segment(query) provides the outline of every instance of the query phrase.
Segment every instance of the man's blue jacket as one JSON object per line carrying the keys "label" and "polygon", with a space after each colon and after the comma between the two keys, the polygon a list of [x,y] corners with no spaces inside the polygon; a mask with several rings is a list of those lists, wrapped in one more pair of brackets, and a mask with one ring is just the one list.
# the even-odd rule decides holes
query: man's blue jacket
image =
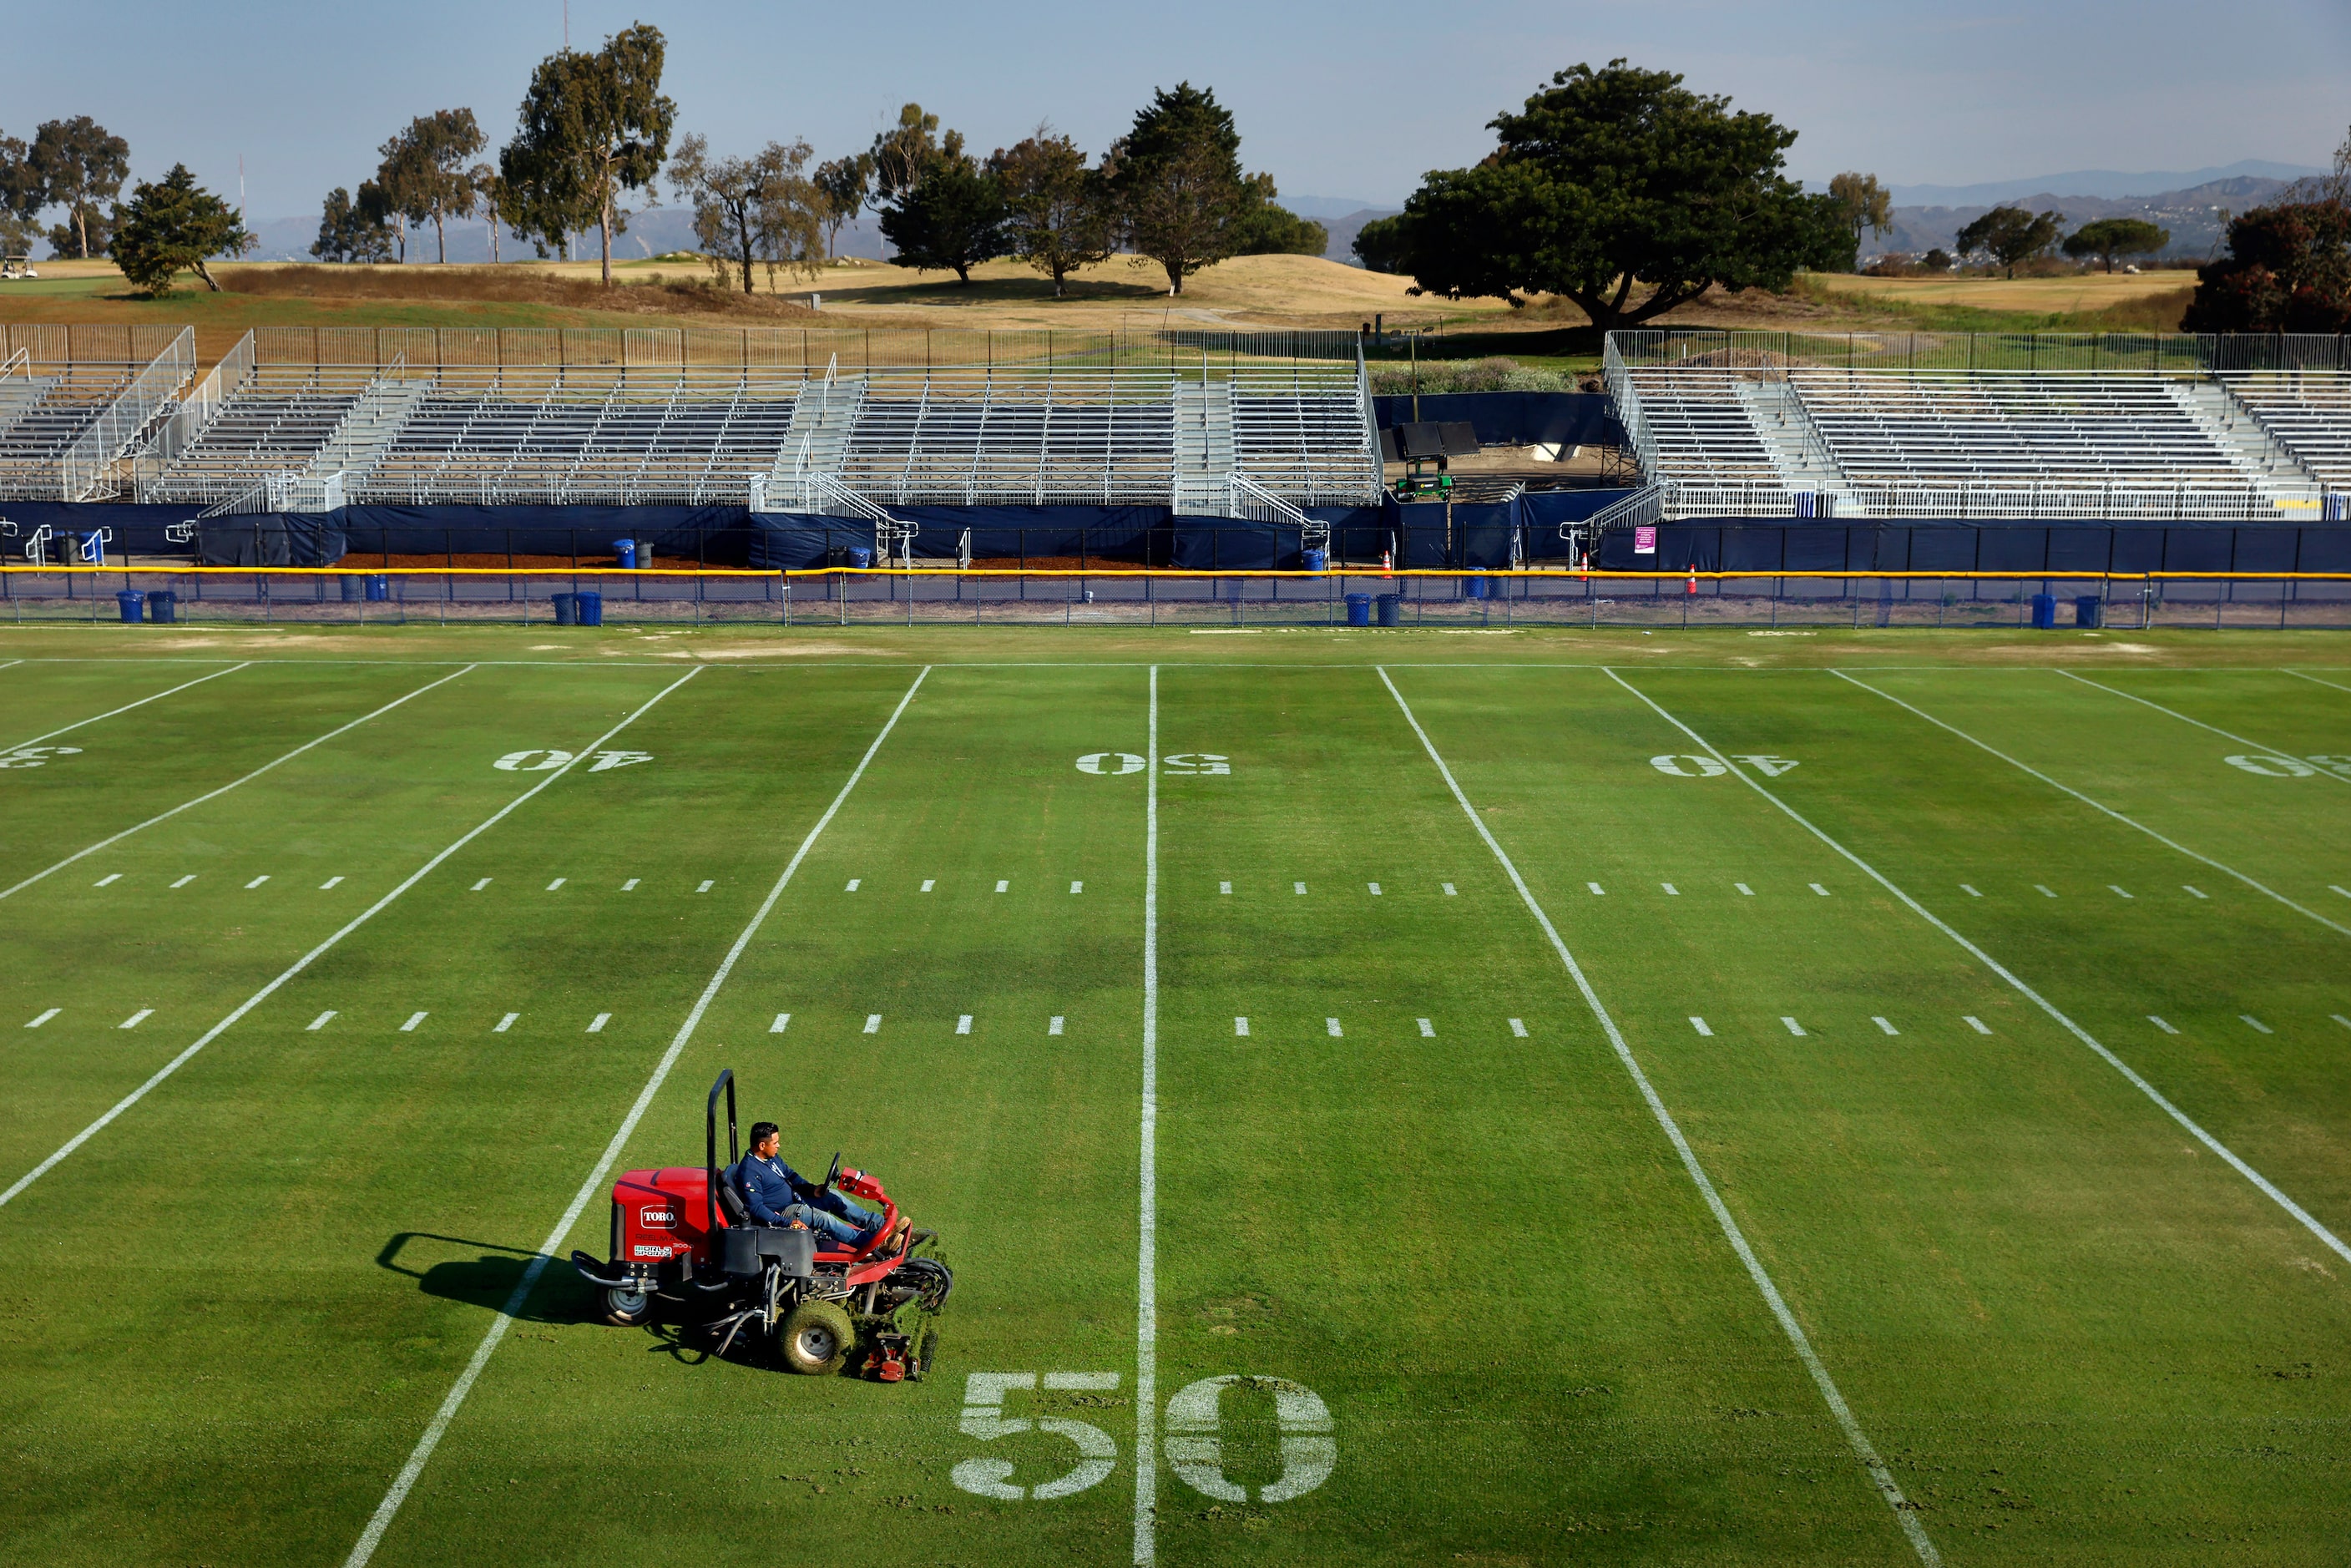
{"label": "man's blue jacket", "polygon": [[788,1224],[781,1211],[794,1203],[815,1203],[819,1193],[815,1184],[809,1183],[779,1158],[762,1158],[747,1153],[727,1175],[744,1199],[756,1224],[771,1227]]}

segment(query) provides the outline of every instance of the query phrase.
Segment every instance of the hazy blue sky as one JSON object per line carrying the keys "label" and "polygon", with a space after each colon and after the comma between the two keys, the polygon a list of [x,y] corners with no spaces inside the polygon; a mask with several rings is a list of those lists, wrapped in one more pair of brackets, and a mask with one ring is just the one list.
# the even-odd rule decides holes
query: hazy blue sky
{"label": "hazy blue sky", "polygon": [[[803,135],[826,157],[863,145],[903,100],[920,99],[984,150],[1016,140],[1045,118],[1099,152],[1157,84],[1208,83],[1238,114],[1248,165],[1274,172],[1284,193],[1397,202],[1425,169],[1472,161],[1491,145],[1483,123],[1561,67],[1623,55],[1775,116],[1802,132],[1790,168],[1813,183],[1851,167],[1901,183],[1962,183],[2079,168],[2188,169],[2255,158],[2323,165],[2351,123],[2351,4],[2344,0],[2044,0],[1936,5],[1895,0],[1688,0],[1595,5],[1574,0],[1195,0],[1189,4],[737,4],[728,0],[571,0],[571,40],[586,47],[637,18],[655,23],[671,40],[667,82],[685,130],[703,131],[722,151]],[[256,220],[314,214],[325,191],[371,172],[376,145],[418,111],[470,105],[495,142],[507,136],[531,66],[562,40],[563,0],[245,0],[241,2],[0,0],[0,130],[23,136],[43,119],[88,112],[129,140],[141,178],[183,160],[216,190],[234,191],[241,152]]]}

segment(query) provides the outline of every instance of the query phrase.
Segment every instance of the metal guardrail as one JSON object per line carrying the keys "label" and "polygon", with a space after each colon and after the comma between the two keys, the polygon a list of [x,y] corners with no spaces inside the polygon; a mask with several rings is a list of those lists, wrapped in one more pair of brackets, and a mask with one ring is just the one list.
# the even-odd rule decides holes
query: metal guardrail
{"label": "metal guardrail", "polygon": [[2321,334],[1873,332],[1821,333],[1715,329],[1640,329],[1609,332],[1604,350],[1628,366],[1703,365],[1764,373],[1797,365],[1865,370],[2130,373],[2194,376],[2248,371],[2351,371],[2351,336]]}
{"label": "metal guardrail", "polygon": [[114,466],[133,443],[193,375],[195,361],[193,328],[184,328],[99,414],[58,459],[60,499],[72,502],[110,497]]}

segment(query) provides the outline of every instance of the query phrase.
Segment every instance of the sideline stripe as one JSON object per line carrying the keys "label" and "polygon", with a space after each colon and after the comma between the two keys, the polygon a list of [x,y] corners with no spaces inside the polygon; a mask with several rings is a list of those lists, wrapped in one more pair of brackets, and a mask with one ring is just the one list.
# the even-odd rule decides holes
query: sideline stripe
{"label": "sideline stripe", "polygon": [[134,834],[226,793],[316,747],[478,667],[469,664],[456,671],[420,687],[368,714],[314,738],[224,786],[194,798],[89,846],[0,892],[2,900],[71,864]]}
{"label": "sideline stripe", "polygon": [[594,1167],[516,1286],[362,1532],[346,1562],[346,1568],[361,1568],[369,1562],[466,1396],[536,1286],[548,1263],[598,1189],[743,952],[760,928],[809,852],[850,795],[931,670],[925,665],[829,807],[808,833],[758,908],[726,953]]}
{"label": "sideline stripe", "polygon": [[2304,915],[2343,935],[2351,936],[2351,927],[2336,923],[2228,865],[2188,847],[2034,768],[1900,698],[1837,670],[1830,672],[1852,685],[1881,697],[2117,821],[2139,831],[2180,854],[2209,866]]}
{"label": "sideline stripe", "polygon": [[1722,755],[1695,731],[1611,669],[1603,672],[1712,756],[1771,804],[1888,892],[1919,917],[1942,933],[2116,1070],[2174,1121],[2304,1226],[2312,1235],[2346,1262],[2351,1262],[2351,1247],[2184,1113],[2120,1058],[2015,974],[1874,868],[1791,807]]}
{"label": "sideline stripe", "polygon": [[0,752],[19,750],[135,709],[204,683],[250,667],[253,661],[239,663],[91,717],[70,724],[12,746],[0,747]]}
{"label": "sideline stripe", "polygon": [[[2292,753],[2239,736],[2127,692],[2093,681],[2064,669],[2055,669],[2053,673],[2141,705],[2172,718],[2231,740],[2266,755],[2294,757]],[[2324,764],[2313,764],[2316,771],[2342,781],[2351,782],[2351,778]]]}
{"label": "sideline stripe", "polygon": [[1885,1463],[1865,1436],[1804,1332],[1737,1224],[1672,1115],[1638,1063],[1613,1018],[1505,851],[1484,823],[1384,669],[1374,668],[1475,831],[1501,866],[1562,964],[1743,1266],[1747,1270],[1921,1562],[1928,1568],[1939,1568],[1941,1558]]}
{"label": "sideline stripe", "polygon": [[[1142,1566],[1155,1562],[1156,1466],[1155,1169],[1157,976],[1156,894],[1157,890],[1158,666],[1150,667],[1148,706],[1140,1118],[1136,1426],[1136,1488],[1134,1518],[1133,1563]],[[1237,1035],[1248,1034],[1246,1019],[1236,1019]]]}
{"label": "sideline stripe", "polygon": [[455,854],[565,775],[580,757],[606,744],[662,700],[700,673],[705,666],[697,665],[631,713],[586,748],[455,841],[251,996],[157,1071],[0,1195],[1,1208],[169,1078],[223,1033]]}
{"label": "sideline stripe", "polygon": [[2351,686],[2346,686],[2335,682],[2325,680],[2306,674],[2299,670],[2284,669],[2283,673],[2319,685],[2341,691],[2351,692]]}

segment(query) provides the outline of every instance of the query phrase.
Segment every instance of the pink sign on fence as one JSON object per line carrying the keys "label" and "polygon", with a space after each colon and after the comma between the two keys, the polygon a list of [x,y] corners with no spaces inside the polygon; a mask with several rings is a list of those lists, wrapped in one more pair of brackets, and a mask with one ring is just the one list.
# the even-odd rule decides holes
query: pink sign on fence
{"label": "pink sign on fence", "polygon": [[1634,529],[1635,542],[1634,546],[1635,553],[1640,555],[1656,555],[1657,546],[1657,528],[1653,526],[1640,526]]}

